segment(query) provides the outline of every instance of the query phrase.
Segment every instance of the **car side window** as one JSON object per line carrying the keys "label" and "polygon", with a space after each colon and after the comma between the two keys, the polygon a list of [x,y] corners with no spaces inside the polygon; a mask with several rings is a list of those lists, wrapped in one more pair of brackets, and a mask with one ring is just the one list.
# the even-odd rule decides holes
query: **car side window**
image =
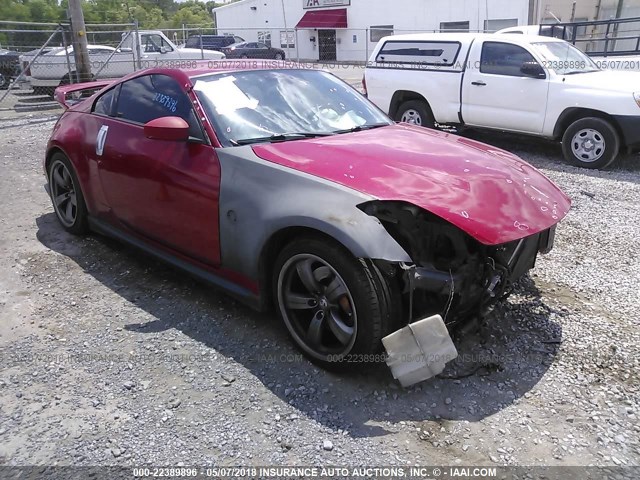
{"label": "car side window", "polygon": [[250,42],[252,43],[248,43],[244,46],[247,48],[253,49],[258,48],[258,44],[254,42]]}
{"label": "car side window", "polygon": [[262,43],[257,43],[257,48],[262,49],[267,49],[269,48],[266,44]]}
{"label": "car side window", "polygon": [[526,50],[519,46],[507,43],[495,42],[485,42],[482,47],[480,71],[482,73],[509,76],[526,76],[520,71],[524,62],[536,62],[535,58]]}
{"label": "car side window", "polygon": [[190,136],[201,139],[205,139],[189,98],[181,88],[176,80],[169,76],[158,74],[138,77],[122,83],[120,93],[117,101],[116,116],[121,119],[137,123],[144,124],[154,119],[169,116],[178,116],[184,119],[190,126]]}
{"label": "car side window", "polygon": [[117,87],[109,90],[100,96],[95,102],[93,108],[93,112],[100,115],[104,115],[113,116],[113,104],[116,97],[116,93],[118,89]]}

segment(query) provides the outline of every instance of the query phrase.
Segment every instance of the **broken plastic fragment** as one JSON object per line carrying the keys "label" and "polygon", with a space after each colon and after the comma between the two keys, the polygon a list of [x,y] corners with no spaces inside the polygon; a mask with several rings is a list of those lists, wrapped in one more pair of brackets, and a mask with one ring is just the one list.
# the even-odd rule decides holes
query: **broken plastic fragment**
{"label": "broken plastic fragment", "polygon": [[435,315],[410,324],[403,328],[383,338],[382,342],[388,354],[387,363],[395,379],[397,379],[403,387],[407,387],[430,378],[442,372],[448,362],[456,358],[458,354],[442,318],[440,315]]}

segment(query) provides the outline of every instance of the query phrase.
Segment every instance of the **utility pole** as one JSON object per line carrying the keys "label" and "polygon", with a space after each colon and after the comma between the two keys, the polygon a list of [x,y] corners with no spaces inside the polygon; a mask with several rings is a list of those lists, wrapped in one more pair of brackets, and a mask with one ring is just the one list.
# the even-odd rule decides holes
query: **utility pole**
{"label": "utility pole", "polygon": [[[69,14],[71,22],[73,51],[75,60],[75,67],[78,82],[85,82],[91,80],[91,69],[88,51],[88,45],[85,22],[80,0],[69,0]],[[73,79],[70,79],[70,83],[73,83]]]}
{"label": "utility pole", "polygon": [[616,14],[615,18],[617,19],[621,18],[622,13],[623,9],[623,4],[624,0],[619,0],[618,3],[617,7]]}
{"label": "utility pole", "polygon": [[287,28],[286,13],[284,2],[284,0],[281,0],[281,3],[283,15],[283,20],[285,32],[286,42],[286,56],[288,60],[290,58],[289,47],[290,43],[289,42],[289,33]]}

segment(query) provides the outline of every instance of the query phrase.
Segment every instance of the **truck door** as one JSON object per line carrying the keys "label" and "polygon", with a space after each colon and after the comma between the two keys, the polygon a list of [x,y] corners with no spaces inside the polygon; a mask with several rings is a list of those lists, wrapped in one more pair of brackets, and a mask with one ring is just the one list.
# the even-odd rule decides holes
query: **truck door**
{"label": "truck door", "polygon": [[465,124],[538,134],[542,133],[546,113],[549,84],[549,75],[529,51],[522,47],[508,42],[492,41],[474,43],[471,58],[477,60],[469,64],[463,78],[462,95],[462,117]]}

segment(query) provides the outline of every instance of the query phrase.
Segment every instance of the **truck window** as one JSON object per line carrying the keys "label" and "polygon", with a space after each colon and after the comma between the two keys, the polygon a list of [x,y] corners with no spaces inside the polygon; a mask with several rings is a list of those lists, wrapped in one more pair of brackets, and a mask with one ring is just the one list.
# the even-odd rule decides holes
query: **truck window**
{"label": "truck window", "polygon": [[189,37],[186,42],[185,46],[188,48],[200,48],[200,38],[199,36],[197,37]]}
{"label": "truck window", "polygon": [[174,50],[165,40],[161,35],[157,34],[146,34],[141,36],[143,50],[145,53],[160,52],[164,50],[166,52],[170,52]]}
{"label": "truck window", "polygon": [[384,43],[376,58],[376,62],[383,63],[412,64],[418,64],[438,66],[452,66],[455,62],[461,47],[460,42],[428,41],[395,41],[391,40]]}
{"label": "truck window", "polygon": [[498,42],[485,42],[482,48],[480,70],[481,73],[511,76],[527,76],[521,73],[521,68],[524,62],[536,62],[535,58],[526,50],[519,46],[511,44]]}

